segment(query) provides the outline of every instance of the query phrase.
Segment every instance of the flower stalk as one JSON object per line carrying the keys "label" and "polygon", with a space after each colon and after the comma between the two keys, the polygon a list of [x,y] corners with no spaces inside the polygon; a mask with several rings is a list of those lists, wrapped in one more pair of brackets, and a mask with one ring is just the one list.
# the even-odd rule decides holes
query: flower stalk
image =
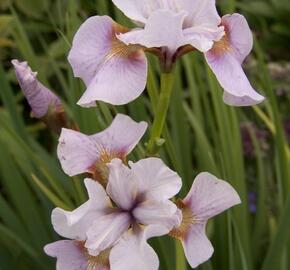
{"label": "flower stalk", "polygon": [[186,260],[184,254],[182,245],[180,241],[176,240],[175,243],[176,260],[176,270],[185,270],[186,268]]}
{"label": "flower stalk", "polygon": [[164,142],[161,137],[162,132],[164,127],[168,110],[174,82],[174,67],[171,72],[161,74],[161,87],[157,110],[155,116],[151,130],[150,137],[147,147],[147,155],[149,156],[153,156],[157,154],[160,147],[160,143],[162,140],[164,144]]}

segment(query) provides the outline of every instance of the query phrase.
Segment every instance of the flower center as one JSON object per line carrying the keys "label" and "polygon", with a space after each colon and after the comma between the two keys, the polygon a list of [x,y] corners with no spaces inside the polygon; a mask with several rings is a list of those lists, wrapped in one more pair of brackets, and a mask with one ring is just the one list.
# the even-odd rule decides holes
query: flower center
{"label": "flower center", "polygon": [[127,45],[118,39],[116,35],[120,34],[121,33],[126,33],[130,30],[116,23],[114,23],[112,30],[111,48],[110,52],[106,55],[105,60],[106,61],[108,61],[115,57],[128,58],[133,58],[138,55],[138,53],[144,48],[140,45]]}
{"label": "flower center", "polygon": [[99,150],[99,157],[95,163],[88,171],[92,174],[94,179],[96,180],[105,187],[106,187],[108,181],[109,173],[109,169],[107,165],[109,163],[115,158],[117,158],[123,161],[123,163],[126,163],[125,153],[119,150],[109,150],[102,146],[98,146]]}
{"label": "flower center", "polygon": [[222,55],[232,50],[229,38],[227,34],[225,34],[219,41],[214,43],[212,50],[214,54],[218,55]]}
{"label": "flower center", "polygon": [[89,255],[87,251],[86,252],[87,260],[88,258],[87,270],[95,270],[100,268],[98,267],[105,267],[109,269],[110,265],[109,260],[110,249],[109,248],[103,251],[97,256],[93,256]]}
{"label": "flower center", "polygon": [[182,221],[179,227],[176,227],[168,234],[173,237],[181,240],[185,238],[189,230],[192,225],[198,223],[198,219],[197,221],[196,219],[190,208],[186,205],[184,203],[182,200],[179,200],[175,203],[182,212]]}
{"label": "flower center", "polygon": [[106,249],[101,252],[100,252],[98,256],[91,256],[88,252],[88,250],[84,247],[85,243],[83,242],[76,242],[76,243],[84,254],[87,259],[87,269],[85,270],[94,270],[102,268],[110,268],[109,257],[110,252],[111,250],[110,248]]}

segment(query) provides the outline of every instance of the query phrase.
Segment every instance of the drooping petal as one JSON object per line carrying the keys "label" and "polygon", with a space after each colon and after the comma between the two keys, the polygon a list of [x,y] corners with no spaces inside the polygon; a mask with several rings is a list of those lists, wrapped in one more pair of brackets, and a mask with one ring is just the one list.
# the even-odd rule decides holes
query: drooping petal
{"label": "drooping petal", "polygon": [[[114,246],[110,254],[110,262],[111,270],[157,270],[159,266],[158,256],[146,240],[150,238],[155,236],[159,236],[163,235],[167,233],[167,229],[163,227],[157,226],[148,226],[143,229],[131,230]],[[130,254],[130,256],[127,255]]]}
{"label": "drooping petal", "polygon": [[88,136],[77,131],[72,130],[63,128],[60,136],[57,150],[57,154],[64,172],[70,176],[72,176],[86,172],[90,171],[90,169],[95,163],[100,155],[100,145],[94,140]]}
{"label": "drooping petal", "polygon": [[126,155],[130,153],[138,143],[144,134],[147,128],[148,124],[143,121],[138,123],[133,120],[128,116],[123,114],[117,114],[113,121],[109,127],[103,131],[91,136],[95,141],[100,143],[106,149],[113,152],[118,151]]}
{"label": "drooping petal", "polygon": [[126,104],[139,96],[145,88],[147,75],[147,63],[145,55],[140,49],[140,47],[132,46],[127,46],[117,39],[115,35],[128,31],[118,25],[108,16],[94,16],[85,21],[76,34],[73,41],[73,45],[68,58],[71,65],[74,71],[75,76],[82,78],[88,88],[77,104],[86,107],[91,106],[93,102],[99,100],[116,105]]}
{"label": "drooping petal", "polygon": [[208,238],[207,238],[205,229],[205,225],[204,223],[200,224],[196,223],[198,224],[193,224],[190,229],[186,236],[182,241],[186,258],[192,268],[195,268],[209,259],[212,255],[214,250],[212,245]]}
{"label": "drooping petal", "polygon": [[141,203],[134,209],[132,213],[139,223],[145,225],[151,225],[155,224],[164,226],[164,227],[168,228],[168,232],[175,226],[179,226],[181,220],[181,216],[177,215],[177,211],[179,211],[174,203],[170,201],[160,202],[153,201],[149,200]]}
{"label": "drooping petal", "polygon": [[85,246],[88,250],[90,255],[96,256],[102,251],[112,246],[116,242],[117,242],[122,235],[128,228],[130,224],[130,220],[131,218],[129,214],[125,212],[116,213],[108,214],[101,217],[97,220],[94,223],[87,232],[87,240]]}
{"label": "drooping petal", "polygon": [[144,30],[139,29],[123,34],[118,35],[118,38],[126,44],[139,44],[144,46],[148,48],[157,47],[167,47],[170,52],[174,54],[179,47],[185,45],[185,40],[182,29],[182,26],[186,13],[184,12],[175,13],[169,10],[157,10],[151,14],[147,21],[145,25]]}
{"label": "drooping petal", "polygon": [[245,96],[241,97],[232,95],[226,92],[224,92],[223,97],[224,102],[227,104],[231,106],[237,106],[241,107],[248,106],[252,106],[261,103],[265,98],[257,93],[252,96],[256,96],[255,97]]}
{"label": "drooping petal", "polygon": [[178,193],[180,189],[182,184],[181,179],[176,172],[173,171],[166,166],[161,159],[157,158],[149,158],[138,161],[137,163],[129,162],[131,168],[138,181],[139,188],[141,192],[145,193],[146,198],[151,199],[158,201],[163,201],[171,198]]}
{"label": "drooping petal", "polygon": [[102,186],[98,183],[90,179],[85,179],[85,184],[88,191],[89,196],[89,200],[78,208],[73,211],[66,211],[62,209],[58,208],[54,209],[51,217],[53,226],[55,231],[60,235],[67,238],[81,240],[86,240],[86,232],[90,227],[96,219],[103,215],[107,208],[111,206],[110,200]]}
{"label": "drooping petal", "polygon": [[226,34],[220,41],[216,42],[212,49],[205,54],[207,62],[217,78],[219,82],[224,89],[226,93],[224,97],[224,100],[227,104],[235,106],[247,106],[257,104],[263,101],[264,97],[257,93],[253,88],[247,78],[241,66],[241,64],[252,48],[253,40],[251,32],[247,23],[244,17],[238,14],[223,16],[222,23],[225,28]]}
{"label": "drooping petal", "polygon": [[57,262],[56,267],[57,270],[87,270],[87,259],[84,253],[84,251],[76,241],[68,240],[61,240],[63,241],[59,241],[46,245],[44,248],[45,253],[50,256],[53,257],[57,258]]}
{"label": "drooping petal", "polygon": [[222,180],[220,180],[213,175],[209,173],[199,173],[192,185],[191,189],[186,197],[183,201],[191,210],[195,219],[202,222],[208,220],[208,219],[217,215],[235,205],[241,203],[239,196],[232,186],[228,183]]}
{"label": "drooping petal", "polygon": [[88,86],[93,79],[100,66],[103,62],[105,57],[110,51],[112,36],[112,26],[114,22],[110,17],[106,16],[93,16],[86,20],[81,26],[77,32],[73,40],[73,44],[70,52],[68,58],[69,62],[73,69],[75,76],[82,78],[86,85]]}
{"label": "drooping petal", "polygon": [[120,159],[115,159],[108,165],[110,173],[109,176],[109,181],[107,187],[107,192],[110,197],[118,206],[124,210],[130,210],[134,206],[135,200],[139,192],[138,188],[138,184],[134,178],[132,171],[128,167],[124,165]]}
{"label": "drooping petal", "polygon": [[84,107],[88,107],[94,101],[103,101],[115,105],[124,105],[134,100],[141,95],[146,86],[147,72],[147,61],[143,53],[136,52],[134,56],[129,57],[123,56],[115,56],[107,59],[102,65],[95,76],[92,80],[87,89],[77,104]]}
{"label": "drooping petal", "polygon": [[236,59],[238,59],[241,64],[250,53],[252,49],[253,45],[253,36],[247,21],[243,15],[235,13],[236,14],[229,15],[229,14],[222,17],[222,25],[224,26],[231,44],[232,49]]}
{"label": "drooping petal", "polygon": [[37,73],[32,71],[30,67],[28,66],[27,62],[19,62],[18,60],[14,59],[12,63],[15,69],[15,73],[23,93],[27,100],[32,110],[33,116],[37,118],[41,118],[45,116],[48,112],[50,108],[54,110],[61,110],[61,102],[59,98],[51,91],[38,81],[36,77]]}
{"label": "drooping petal", "polygon": [[221,55],[216,55],[210,51],[206,53],[206,58],[207,62],[217,78],[219,82],[224,89],[226,93],[224,100],[228,105],[241,106],[246,106],[253,105],[261,103],[264,99],[264,97],[257,93],[253,88],[247,78],[240,64],[236,58],[232,54],[228,53]]}

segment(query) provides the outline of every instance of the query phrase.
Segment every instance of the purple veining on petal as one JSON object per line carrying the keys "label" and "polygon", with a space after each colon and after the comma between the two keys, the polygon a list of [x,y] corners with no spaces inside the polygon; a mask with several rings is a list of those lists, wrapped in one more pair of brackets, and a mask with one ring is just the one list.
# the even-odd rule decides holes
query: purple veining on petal
{"label": "purple veining on petal", "polygon": [[112,159],[119,158],[125,161],[126,156],[131,152],[138,143],[144,134],[148,126],[146,122],[136,122],[128,116],[121,114],[117,114],[110,126],[106,129],[93,135],[85,135],[80,132],[68,129],[62,129],[61,135],[60,135],[57,153],[63,169],[68,175],[73,176],[78,174],[87,172],[95,174],[97,180],[108,180],[99,178],[107,177],[108,170],[106,168],[106,164],[111,162]]}

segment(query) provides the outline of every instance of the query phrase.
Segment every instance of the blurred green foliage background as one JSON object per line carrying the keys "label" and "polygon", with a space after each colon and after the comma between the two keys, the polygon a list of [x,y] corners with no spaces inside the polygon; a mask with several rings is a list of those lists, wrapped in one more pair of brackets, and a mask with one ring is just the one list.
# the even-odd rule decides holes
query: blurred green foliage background
{"label": "blurred green foliage background", "polygon": [[[215,247],[215,253],[211,261],[198,268],[204,270],[290,270],[290,153],[289,149],[290,129],[290,0],[219,0],[218,5],[221,15],[237,11],[246,16],[255,36],[255,48],[244,66],[252,83],[267,99],[263,104],[250,108],[231,108],[222,102],[222,90],[201,56],[197,52],[186,56],[178,63],[176,81],[166,128],[163,134],[166,141],[160,156],[183,177],[184,185],[181,195],[186,194],[196,174],[201,171],[208,171],[230,182],[237,190],[244,203],[209,223],[208,231]],[[73,36],[79,26],[88,16],[108,14],[120,23],[129,26],[130,22],[107,0],[0,0],[0,270],[55,269],[54,261],[44,255],[42,248],[45,244],[58,239],[50,223],[50,212],[53,207],[58,206],[70,209],[86,200],[81,177],[69,179],[62,171],[55,155],[57,139],[40,121],[30,118],[30,110],[16,81],[10,62],[14,58],[27,61],[39,74],[39,79],[62,97],[68,114],[76,120],[82,132],[91,133],[101,130],[109,124],[116,112],[127,113],[136,120],[144,120],[151,123],[158,93],[159,68],[156,59],[150,57],[150,69],[146,93],[128,106],[114,107],[101,103],[95,109],[82,109],[75,104],[85,87],[74,77],[66,59]],[[178,247],[172,239],[165,237],[160,240],[154,240],[153,244],[159,255],[161,263],[160,269],[188,269]],[[130,158],[134,160],[143,157],[144,146],[140,145]]]}

